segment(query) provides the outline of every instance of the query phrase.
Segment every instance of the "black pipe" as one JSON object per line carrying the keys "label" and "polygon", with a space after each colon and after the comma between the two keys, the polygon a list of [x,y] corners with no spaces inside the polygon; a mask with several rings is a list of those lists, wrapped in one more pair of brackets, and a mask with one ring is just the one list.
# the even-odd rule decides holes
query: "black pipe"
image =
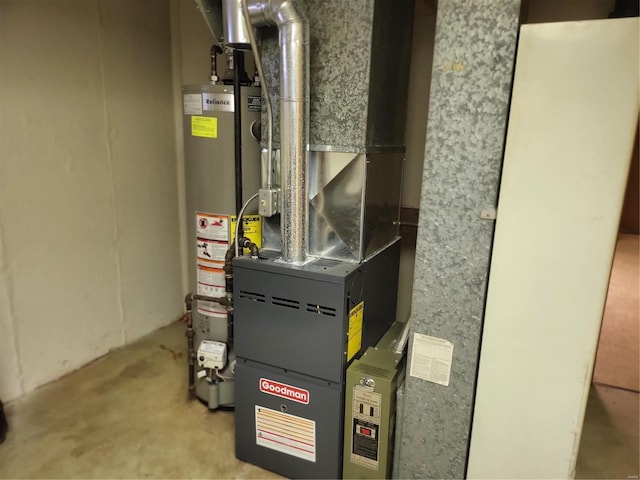
{"label": "black pipe", "polygon": [[217,83],[219,79],[218,75],[217,62],[217,55],[223,51],[217,44],[213,44],[210,51],[211,63],[211,83]]}
{"label": "black pipe", "polygon": [[[225,263],[223,269],[225,273],[225,292],[228,303],[227,310],[228,334],[228,342],[230,346],[233,344],[234,336],[234,328],[233,295],[233,267],[232,262],[235,257],[235,241],[227,251],[225,255]],[[239,251],[247,247],[250,251],[251,258],[258,258],[259,254],[259,249],[256,244],[246,237],[240,237],[237,243]]]}
{"label": "black pipe", "polygon": [[184,299],[186,312],[184,316],[184,320],[187,326],[185,334],[187,338],[188,348],[188,374],[189,382],[188,387],[190,392],[195,391],[195,361],[196,355],[194,343],[195,332],[193,328],[193,319],[192,315],[193,301],[196,300],[201,300],[215,302],[223,306],[228,307],[231,305],[231,300],[227,297],[212,297],[201,295],[188,293]]}
{"label": "black pipe", "polygon": [[[225,280],[225,292],[228,299],[232,302],[233,288],[233,270],[232,261],[235,256],[235,242],[233,242],[225,255],[225,263],[223,268]],[[232,346],[234,339],[233,335],[234,331],[234,319],[233,308],[229,307],[227,310],[227,332],[229,345]]]}
{"label": "black pipe", "polygon": [[[241,110],[241,70],[244,71],[244,53],[237,49],[233,49],[233,63],[234,111],[235,168],[235,210],[238,216],[243,205],[242,178],[242,133]],[[243,235],[243,231],[241,223],[239,225],[239,236]],[[242,220],[238,218],[239,223]]]}
{"label": "black pipe", "polygon": [[205,301],[214,302],[226,307],[229,303],[226,297],[213,297],[202,295],[192,295],[192,299],[195,300],[201,300]]}
{"label": "black pipe", "polygon": [[196,354],[194,348],[194,340],[195,332],[193,328],[192,317],[192,307],[193,295],[189,293],[185,298],[185,302],[186,312],[184,318],[187,325],[187,329],[185,333],[188,343],[188,375],[189,381],[188,388],[191,393],[195,390],[195,358]]}
{"label": "black pipe", "polygon": [[[187,313],[191,312],[192,308],[192,304],[194,300],[200,300],[213,302],[218,303],[223,306],[227,306],[228,302],[226,297],[213,297],[202,295],[189,293],[185,298],[185,302]],[[189,319],[184,318],[188,321],[192,321]],[[189,322],[187,325],[189,326]]]}

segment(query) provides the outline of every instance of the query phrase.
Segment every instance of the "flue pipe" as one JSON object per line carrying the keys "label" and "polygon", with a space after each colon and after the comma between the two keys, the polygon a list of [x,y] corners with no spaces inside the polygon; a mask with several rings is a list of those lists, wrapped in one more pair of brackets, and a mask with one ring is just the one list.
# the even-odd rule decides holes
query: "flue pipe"
{"label": "flue pipe", "polygon": [[200,11],[210,31],[214,38],[216,44],[222,46],[223,42],[223,18],[222,5],[220,0],[195,0],[197,7]]}
{"label": "flue pipe", "polygon": [[281,213],[282,257],[285,262],[299,264],[305,263],[307,255],[308,215],[307,173],[309,97],[308,73],[309,67],[309,41],[308,22],[305,15],[295,0],[247,0],[247,8],[252,26],[276,25],[279,30],[280,64],[280,115]]}

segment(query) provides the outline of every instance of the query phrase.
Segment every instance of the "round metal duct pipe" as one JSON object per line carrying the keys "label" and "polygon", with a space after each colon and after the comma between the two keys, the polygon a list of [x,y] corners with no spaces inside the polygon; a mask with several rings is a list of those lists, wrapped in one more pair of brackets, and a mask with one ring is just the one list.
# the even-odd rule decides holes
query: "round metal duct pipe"
{"label": "round metal duct pipe", "polygon": [[309,116],[309,41],[308,22],[305,15],[294,0],[247,0],[247,6],[252,26],[276,25],[279,30],[280,68],[280,90],[281,206],[282,256],[285,262],[299,264],[306,263],[308,247],[308,208],[307,171]]}

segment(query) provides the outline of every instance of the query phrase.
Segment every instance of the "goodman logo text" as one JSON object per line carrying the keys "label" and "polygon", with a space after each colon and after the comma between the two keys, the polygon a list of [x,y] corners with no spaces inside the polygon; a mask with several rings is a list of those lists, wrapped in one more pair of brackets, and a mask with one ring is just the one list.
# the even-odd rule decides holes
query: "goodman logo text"
{"label": "goodman logo text", "polygon": [[270,380],[262,377],[259,382],[259,388],[261,392],[290,400],[304,404],[309,404],[309,391],[296,387]]}

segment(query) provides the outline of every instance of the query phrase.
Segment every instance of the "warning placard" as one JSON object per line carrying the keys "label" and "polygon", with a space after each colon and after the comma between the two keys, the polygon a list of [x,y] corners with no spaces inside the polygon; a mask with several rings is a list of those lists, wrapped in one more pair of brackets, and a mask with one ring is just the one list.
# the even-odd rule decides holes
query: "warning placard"
{"label": "warning placard", "polygon": [[198,300],[198,313],[212,317],[226,318],[227,316],[226,308],[215,302],[213,302]]}
{"label": "warning placard", "polygon": [[[229,247],[229,217],[225,215],[196,212],[196,246],[197,256],[196,261],[197,265],[197,294],[215,297],[221,297],[225,295],[225,286],[224,273],[222,269],[226,252]],[[227,317],[226,308],[215,302],[198,301],[198,313],[205,315],[217,317]]]}
{"label": "warning placard", "polygon": [[256,405],[255,409],[256,431],[256,444],[268,448],[312,462],[316,462],[316,422],[311,420]]}
{"label": "warning placard", "polygon": [[216,240],[228,242],[229,240],[229,217],[226,215],[212,214],[200,212],[196,212],[196,236],[200,238],[211,240]]}
{"label": "warning placard", "polygon": [[224,271],[220,268],[216,268],[203,262],[197,262],[197,293],[200,295],[204,295],[212,297],[221,297],[225,295],[225,286]]}
{"label": "warning placard", "polygon": [[[255,214],[257,215],[243,215],[242,222],[243,236],[248,238],[259,247],[263,246],[261,242],[262,238],[262,216]],[[235,215],[232,215],[230,222],[231,223],[230,238],[234,240],[237,220]],[[249,254],[249,249],[244,249],[244,254]]]}
{"label": "warning placard", "polygon": [[191,132],[192,136],[208,138],[217,138],[217,117],[209,117],[193,115],[191,118]]}
{"label": "warning placard", "polygon": [[197,258],[198,262],[202,261],[215,262],[219,264],[223,264],[225,259],[225,255],[229,247],[229,217],[225,215],[212,214],[200,212],[196,212],[196,238]]}
{"label": "warning placard", "polygon": [[197,256],[199,260],[211,261],[223,263],[225,258],[226,251],[228,250],[229,244],[227,241],[212,240],[201,238],[197,238]]}
{"label": "warning placard", "polygon": [[347,354],[347,361],[351,360],[361,349],[362,337],[362,331],[364,308],[364,300],[351,309],[349,317],[348,345]]}

